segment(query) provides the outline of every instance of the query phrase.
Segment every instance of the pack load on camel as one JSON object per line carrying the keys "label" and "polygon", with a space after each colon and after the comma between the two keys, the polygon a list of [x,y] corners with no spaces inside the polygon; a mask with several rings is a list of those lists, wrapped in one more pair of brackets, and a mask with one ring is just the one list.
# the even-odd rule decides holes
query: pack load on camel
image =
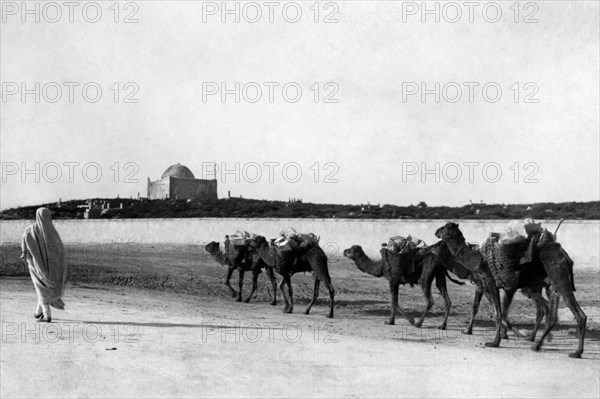
{"label": "pack load on camel", "polygon": [[497,281],[497,285],[501,288],[510,289],[518,286],[519,271],[523,266],[532,263],[536,253],[550,243],[555,242],[555,236],[546,229],[541,226],[541,223],[536,223],[530,218],[523,220],[514,220],[509,222],[506,227],[504,233],[490,233],[490,236],[481,244],[480,249],[486,259],[492,273]]}
{"label": "pack load on camel", "polygon": [[241,268],[248,271],[251,265],[246,262],[246,256],[248,249],[248,240],[256,235],[251,234],[246,231],[237,230],[234,234],[225,235],[224,248],[225,246],[225,255],[226,261],[237,268]]}
{"label": "pack load on camel", "polygon": [[319,248],[319,237],[312,233],[299,233],[291,227],[286,230],[281,232],[277,238],[272,241],[278,261],[284,263],[289,262],[298,264],[295,272],[311,271],[308,264],[305,262],[295,262],[296,258],[300,257],[307,253],[311,248]]}
{"label": "pack load on camel", "polygon": [[236,246],[246,246],[247,244],[247,240],[251,239],[254,235],[251,235],[249,232],[245,231],[236,230],[236,232],[232,235],[226,235],[226,241],[229,241],[229,244]]}
{"label": "pack load on camel", "polygon": [[401,274],[410,274],[415,272],[415,263],[419,261],[425,253],[420,250],[427,248],[427,246],[425,242],[409,235],[407,237],[399,236],[390,237],[388,243],[382,245],[381,254],[383,262],[390,270],[393,268],[398,268]]}
{"label": "pack load on camel", "polygon": [[307,249],[314,246],[318,246],[319,241],[319,237],[312,233],[299,233],[290,226],[287,230],[280,232],[280,235],[272,242],[278,249],[285,250],[291,250],[299,248],[302,249]]}
{"label": "pack load on camel", "polygon": [[390,237],[387,245],[387,249],[393,252],[400,254],[404,254],[413,250],[416,248],[423,248],[427,246],[424,241],[414,237],[410,236],[405,237],[399,236]]}

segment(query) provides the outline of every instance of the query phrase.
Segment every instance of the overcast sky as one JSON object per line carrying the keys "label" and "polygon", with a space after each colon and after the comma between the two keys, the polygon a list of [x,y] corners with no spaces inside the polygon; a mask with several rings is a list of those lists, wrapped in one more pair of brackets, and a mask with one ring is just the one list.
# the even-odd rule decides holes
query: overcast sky
{"label": "overcast sky", "polygon": [[[484,2],[471,11],[459,1],[461,17],[454,6],[439,2],[440,23],[434,21],[435,15],[421,14],[421,2],[343,1],[318,4],[318,17],[313,1],[297,3],[303,13],[295,24],[297,6],[280,1],[273,9],[273,23],[265,3],[240,4],[240,23],[231,15],[221,15],[221,3],[139,1],[120,4],[117,24],[111,2],[98,2],[103,15],[94,23],[96,9],[82,1],[73,11],[73,22],[69,23],[69,9],[58,2],[62,16],[40,2],[39,23],[34,23],[35,14],[22,14],[21,2],[2,2],[1,59],[2,102],[1,107],[2,209],[66,199],[146,195],[147,178],[157,180],[168,166],[178,162],[189,167],[197,177],[203,177],[203,166],[213,161],[239,173],[217,174],[219,198],[231,195],[262,199],[302,198],[306,202],[343,203],[461,205],[470,202],[513,203],[599,200],[599,7],[596,1],[520,3],[518,16],[512,1],[497,3],[502,14],[494,24],[497,8]],[[240,82],[240,103],[230,93],[221,101],[221,81],[231,91]],[[39,104],[32,93],[22,97],[22,83],[33,92],[39,81]],[[422,99],[422,82],[430,92]],[[96,86],[103,94],[94,102]],[[259,86],[263,95],[253,104]],[[138,23],[124,23],[123,18],[137,19]],[[435,102],[437,81],[441,101]],[[69,84],[73,89],[73,102],[69,102]],[[269,102],[269,87],[273,87],[273,101]],[[294,102],[298,86],[303,94]],[[255,4],[263,14],[258,19]],[[23,175],[23,167],[34,171]]]}

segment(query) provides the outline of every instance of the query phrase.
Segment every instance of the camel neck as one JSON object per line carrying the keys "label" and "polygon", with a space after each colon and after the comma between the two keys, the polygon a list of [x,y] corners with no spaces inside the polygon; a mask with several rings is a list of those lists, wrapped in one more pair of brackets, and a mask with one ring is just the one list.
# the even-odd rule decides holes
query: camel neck
{"label": "camel neck", "polygon": [[464,238],[455,237],[451,237],[444,240],[452,256],[456,256],[459,252],[460,251],[465,248],[466,244]]}
{"label": "camel neck", "polygon": [[372,261],[364,252],[357,255],[355,262],[356,266],[361,270],[367,273],[376,277],[379,277],[383,276],[383,261]]}
{"label": "camel neck", "polygon": [[219,250],[215,251],[210,253],[213,258],[219,263],[223,265],[227,264],[227,257]]}

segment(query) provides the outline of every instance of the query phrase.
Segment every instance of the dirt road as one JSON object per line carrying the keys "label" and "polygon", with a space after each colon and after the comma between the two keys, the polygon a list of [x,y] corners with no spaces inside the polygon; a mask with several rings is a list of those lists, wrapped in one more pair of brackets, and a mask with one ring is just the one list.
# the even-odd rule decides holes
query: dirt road
{"label": "dirt road", "polygon": [[600,386],[600,348],[597,340],[587,341],[583,360],[568,359],[567,354],[577,344],[570,334],[558,333],[542,352],[531,352],[528,341],[505,340],[501,349],[484,348],[482,330],[491,335],[491,328],[478,328],[474,337],[462,336],[455,324],[445,336],[431,326],[417,331],[401,320],[397,326],[384,326],[382,316],[339,317],[327,325],[324,302],[307,317],[298,307],[292,315],[281,314],[281,308],[262,303],[239,304],[223,298],[201,298],[191,295],[107,286],[68,287],[67,311],[54,311],[54,323],[36,324],[32,318],[35,294],[27,278],[4,278],[0,280],[2,333],[1,368],[1,397],[108,397],[216,396],[305,397],[433,397],[598,397]]}

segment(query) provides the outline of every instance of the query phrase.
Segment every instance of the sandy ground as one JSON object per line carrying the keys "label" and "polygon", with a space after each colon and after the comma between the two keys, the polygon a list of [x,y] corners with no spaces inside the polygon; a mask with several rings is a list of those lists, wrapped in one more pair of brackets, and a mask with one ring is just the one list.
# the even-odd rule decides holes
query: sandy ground
{"label": "sandy ground", "polygon": [[397,326],[384,326],[382,315],[340,311],[332,322],[325,318],[326,301],[320,302],[309,316],[302,314],[303,306],[298,306],[292,315],[281,313],[281,306],[273,307],[264,302],[242,304],[225,297],[199,297],[194,295],[105,285],[69,286],[65,299],[67,311],[54,310],[52,324],[35,323],[32,315],[36,298],[30,280],[25,277],[0,278],[2,338],[0,357],[1,397],[267,397],[434,397],[600,397],[600,345],[597,338],[587,339],[583,360],[568,359],[567,354],[576,348],[576,340],[568,330],[559,330],[541,352],[530,351],[528,342],[514,338],[503,342],[500,349],[483,348],[484,334],[492,335],[490,326],[476,328],[474,336],[460,335],[461,322],[452,319],[446,336],[434,328],[435,323],[426,321],[426,328],[417,331],[400,319]]}

